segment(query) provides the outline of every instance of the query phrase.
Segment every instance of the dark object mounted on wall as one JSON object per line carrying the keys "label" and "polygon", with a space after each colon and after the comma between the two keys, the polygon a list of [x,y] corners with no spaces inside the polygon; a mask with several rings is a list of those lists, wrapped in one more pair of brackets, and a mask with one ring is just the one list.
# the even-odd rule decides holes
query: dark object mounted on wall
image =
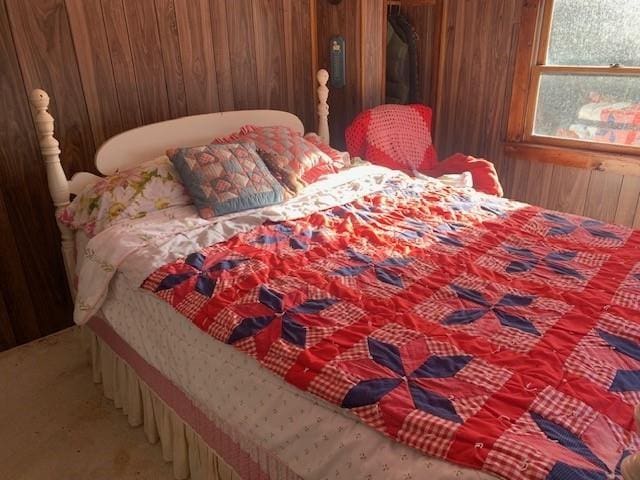
{"label": "dark object mounted on wall", "polygon": [[410,104],[418,102],[419,78],[419,69],[417,53],[418,35],[406,16],[402,12],[398,4],[389,4],[388,8],[387,23],[386,81],[386,103]]}
{"label": "dark object mounted on wall", "polygon": [[331,86],[335,88],[343,88],[346,84],[346,78],[345,41],[342,36],[335,36],[330,39],[330,78]]}

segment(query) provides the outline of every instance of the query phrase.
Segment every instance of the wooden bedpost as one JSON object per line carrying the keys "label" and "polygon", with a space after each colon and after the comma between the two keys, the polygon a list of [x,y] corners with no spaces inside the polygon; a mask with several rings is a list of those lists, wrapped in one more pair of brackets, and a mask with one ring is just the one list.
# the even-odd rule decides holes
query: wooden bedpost
{"label": "wooden bedpost", "polygon": [[318,121],[318,134],[324,142],[328,145],[330,144],[330,137],[328,121],[329,110],[329,106],[327,102],[329,93],[327,85],[329,78],[329,74],[326,69],[322,69],[317,72],[317,80],[319,84],[317,89],[318,101],[317,109]]}
{"label": "wooden bedpost", "polygon": [[[40,89],[34,89],[30,95],[30,101],[35,111],[35,123],[40,147],[45,163],[48,185],[51,197],[56,208],[56,214],[70,203],[70,191],[69,184],[60,161],[60,154],[59,143],[54,137],[54,118],[47,111],[50,99],[47,93]],[[69,228],[59,222],[56,217],[57,224],[61,233],[62,253],[69,286],[72,296],[75,297],[75,286],[74,282],[75,270],[75,250],[73,234]]]}

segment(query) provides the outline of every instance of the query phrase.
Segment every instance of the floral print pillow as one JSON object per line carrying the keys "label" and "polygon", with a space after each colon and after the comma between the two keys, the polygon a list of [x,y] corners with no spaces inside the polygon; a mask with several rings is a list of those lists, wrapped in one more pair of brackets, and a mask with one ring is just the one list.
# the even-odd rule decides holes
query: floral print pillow
{"label": "floral print pillow", "polygon": [[65,225],[75,230],[82,229],[91,237],[120,221],[141,218],[154,211],[162,210],[170,207],[188,205],[192,202],[169,159],[163,156],[134,168],[109,176],[89,186],[58,214],[59,220]]}

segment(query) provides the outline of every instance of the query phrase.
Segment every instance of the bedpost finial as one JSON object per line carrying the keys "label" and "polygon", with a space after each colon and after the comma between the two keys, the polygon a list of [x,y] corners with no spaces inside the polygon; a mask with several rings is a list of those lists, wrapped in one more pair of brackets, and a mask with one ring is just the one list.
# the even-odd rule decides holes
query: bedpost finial
{"label": "bedpost finial", "polygon": [[318,83],[322,86],[326,86],[327,83],[329,79],[329,74],[327,70],[325,69],[319,69],[317,73],[317,79]]}
{"label": "bedpost finial", "polygon": [[[29,95],[29,101],[33,109],[35,127],[45,165],[49,191],[57,212],[59,212],[70,203],[70,192],[69,183],[61,164],[59,143],[54,136],[54,118],[47,110],[50,103],[50,96],[43,89],[33,89]],[[57,222],[61,235],[63,258],[70,290],[75,297],[75,285],[73,280],[75,273],[75,253],[74,238],[71,229],[59,221]]]}
{"label": "bedpost finial", "polygon": [[38,110],[46,110],[48,107],[50,102],[50,98],[44,90],[40,89],[33,89],[29,97],[31,104]]}
{"label": "bedpost finial", "polygon": [[322,69],[317,72],[316,78],[319,84],[317,91],[318,103],[317,107],[318,123],[318,134],[324,142],[328,145],[330,144],[330,138],[328,122],[329,108],[328,102],[329,90],[327,83],[329,79],[329,74],[327,70]]}

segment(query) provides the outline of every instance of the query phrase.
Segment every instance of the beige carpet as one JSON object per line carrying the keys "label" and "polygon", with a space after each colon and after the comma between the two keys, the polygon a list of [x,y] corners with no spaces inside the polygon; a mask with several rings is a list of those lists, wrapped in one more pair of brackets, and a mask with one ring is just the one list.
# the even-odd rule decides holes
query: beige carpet
{"label": "beige carpet", "polygon": [[130,428],[125,416],[103,397],[100,385],[93,384],[88,358],[81,350],[77,330],[72,328],[54,335],[0,354],[0,480],[113,479],[172,479],[171,466],[163,461],[159,445],[148,444],[141,428]]}

